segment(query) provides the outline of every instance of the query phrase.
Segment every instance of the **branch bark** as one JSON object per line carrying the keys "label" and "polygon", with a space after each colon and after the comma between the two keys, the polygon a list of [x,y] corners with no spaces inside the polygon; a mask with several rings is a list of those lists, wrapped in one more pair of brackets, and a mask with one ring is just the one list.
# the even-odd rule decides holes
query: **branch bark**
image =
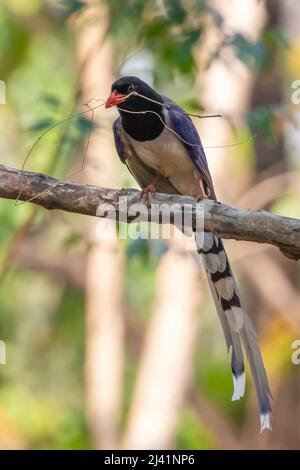
{"label": "branch bark", "polygon": [[[136,221],[137,217],[139,222],[150,220],[154,214],[157,220],[157,213],[164,214],[169,208],[173,209],[173,215],[175,219],[184,210],[186,216],[191,215],[194,223],[196,219],[196,209],[203,209],[204,219],[204,228],[225,239],[242,240],[275,245],[288,257],[295,260],[300,259],[300,220],[271,214],[265,211],[251,211],[237,208],[210,200],[205,200],[198,203],[191,198],[183,196],[164,194],[151,194],[151,207],[145,206],[144,213],[137,213],[133,205],[141,202],[139,196],[139,191],[130,189],[119,190],[79,184],[56,179],[47,175],[24,171],[0,165],[0,197],[10,199],[33,202],[49,210],[55,209],[92,216],[96,216],[99,206],[114,209],[115,213],[102,211],[101,216],[111,219],[117,217],[122,221],[129,223]],[[119,197],[126,197],[126,206],[123,208],[119,206]],[[163,208],[158,208],[163,204]]]}

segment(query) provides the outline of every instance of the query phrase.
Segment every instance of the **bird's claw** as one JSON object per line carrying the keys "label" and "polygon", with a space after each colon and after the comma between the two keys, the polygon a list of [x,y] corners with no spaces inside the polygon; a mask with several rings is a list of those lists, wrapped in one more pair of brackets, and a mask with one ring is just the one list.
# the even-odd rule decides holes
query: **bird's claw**
{"label": "bird's claw", "polygon": [[152,183],[151,183],[140,192],[140,197],[141,199],[145,197],[149,197],[150,192],[151,193],[154,193],[156,189],[154,184]]}
{"label": "bird's claw", "polygon": [[208,197],[205,191],[202,178],[203,177],[199,176],[198,181],[198,192],[194,194],[194,198],[195,197],[197,202],[201,201],[202,200],[207,199]]}
{"label": "bird's claw", "polygon": [[148,207],[150,204],[150,194],[153,194],[155,191],[155,185],[151,183],[140,192],[140,194],[139,199],[144,202]]}
{"label": "bird's claw", "polygon": [[140,193],[140,200],[144,200],[143,199],[148,203],[149,203],[149,198],[150,194],[152,194],[156,192],[156,184],[160,177],[158,176],[148,185],[144,188],[142,190]]}
{"label": "bird's claw", "polygon": [[192,196],[196,199],[196,202],[198,202],[202,200],[208,199],[208,196],[206,194],[202,194],[196,193]]}

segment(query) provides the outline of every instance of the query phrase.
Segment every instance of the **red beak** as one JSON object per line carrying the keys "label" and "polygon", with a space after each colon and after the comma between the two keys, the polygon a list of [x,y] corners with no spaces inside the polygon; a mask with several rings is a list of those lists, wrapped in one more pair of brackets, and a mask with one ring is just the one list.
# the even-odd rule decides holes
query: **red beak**
{"label": "red beak", "polygon": [[126,95],[119,93],[116,91],[112,91],[112,92],[106,101],[105,106],[105,108],[109,108],[115,106],[116,104],[116,106],[120,104],[126,100]]}

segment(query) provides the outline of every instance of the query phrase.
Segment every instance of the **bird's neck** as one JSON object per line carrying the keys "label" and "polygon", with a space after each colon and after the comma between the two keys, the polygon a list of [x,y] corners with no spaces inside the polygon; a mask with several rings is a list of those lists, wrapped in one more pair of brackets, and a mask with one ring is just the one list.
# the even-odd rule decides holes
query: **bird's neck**
{"label": "bird's neck", "polygon": [[122,125],[127,134],[134,139],[138,141],[145,141],[152,140],[158,137],[162,132],[164,128],[165,118],[163,112],[162,107],[154,104],[150,106],[148,103],[147,108],[147,112],[140,113],[140,112],[136,114],[127,112],[123,110],[120,110],[120,113],[122,121]]}

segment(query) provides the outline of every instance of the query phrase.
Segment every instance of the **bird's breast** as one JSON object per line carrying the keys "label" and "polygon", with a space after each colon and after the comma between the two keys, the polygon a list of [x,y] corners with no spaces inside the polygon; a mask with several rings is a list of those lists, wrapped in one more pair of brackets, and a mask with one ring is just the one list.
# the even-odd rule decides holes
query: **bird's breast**
{"label": "bird's breast", "polygon": [[130,138],[131,144],[138,157],[148,166],[154,169],[159,174],[165,177],[169,178],[179,173],[193,172],[195,168],[185,148],[177,136],[166,127],[159,136],[153,140],[140,142]]}

